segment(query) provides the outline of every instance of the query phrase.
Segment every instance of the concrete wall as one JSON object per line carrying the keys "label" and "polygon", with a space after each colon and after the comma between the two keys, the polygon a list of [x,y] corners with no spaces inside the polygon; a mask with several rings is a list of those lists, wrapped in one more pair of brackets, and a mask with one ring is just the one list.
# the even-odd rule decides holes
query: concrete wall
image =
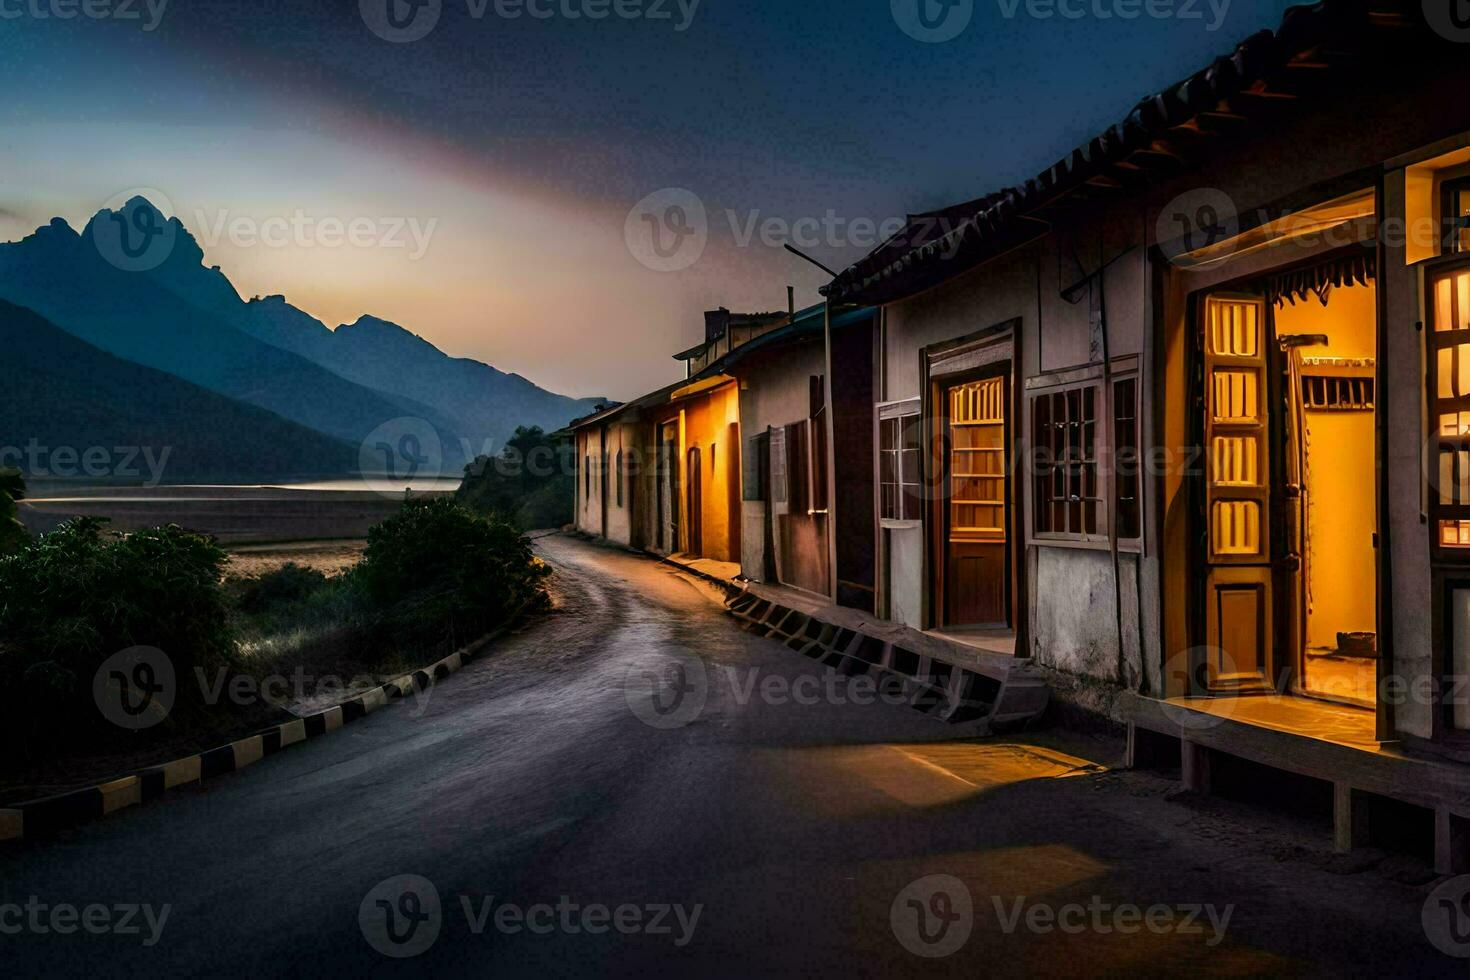
{"label": "concrete wall", "polygon": [[[639,446],[635,426],[619,423],[606,426],[608,468],[603,483],[606,495],[606,525],[604,536],[612,541],[630,546],[634,544],[633,531],[634,487],[629,475]],[[620,466],[619,455],[620,451],[623,455]]]}
{"label": "concrete wall", "polygon": [[[605,424],[589,426],[575,432],[576,497],[573,522],[579,530],[631,547],[642,547],[648,539],[644,512],[650,508],[654,486],[642,471],[652,467],[644,463],[652,436],[647,426],[637,421],[614,418]],[[624,455],[619,466],[619,452]]]}
{"label": "concrete wall", "polygon": [[576,431],[575,437],[576,491],[574,522],[577,529],[592,535],[603,536],[605,532],[602,510],[601,454],[604,431],[602,426],[590,426]]}
{"label": "concrete wall", "polygon": [[[746,359],[735,369],[740,379],[740,427],[745,447],[758,434],[806,419],[810,413],[810,378],[825,372],[825,352],[822,338],[818,335],[768,352],[761,352]],[[766,503],[743,500],[740,560],[743,574],[754,581],[766,581]],[[772,502],[774,528],[780,515],[786,513],[786,502]],[[773,543],[779,548],[779,534],[773,533]],[[755,466],[753,459],[746,465]]]}
{"label": "concrete wall", "polygon": [[[1074,305],[1058,294],[1103,262],[1127,251],[1135,225],[1122,216],[1103,215],[1056,235],[1047,236],[951,282],[888,308],[883,376],[888,401],[921,396],[922,348],[960,338],[1011,319],[1019,320],[1017,386],[1037,385],[1056,380],[1058,372],[1101,361],[1101,332],[1086,294]],[[1016,651],[1059,669],[1111,681],[1117,675],[1117,635],[1112,562],[1107,551],[1032,540],[1031,483],[1025,465],[1030,438],[1025,418],[1011,419],[1021,451],[1011,463],[1026,532],[1024,569],[1030,597],[1030,649]],[[1142,354],[1151,310],[1147,262],[1143,250],[1133,250],[1107,269],[1105,291],[1110,353],[1115,360]],[[891,619],[921,628],[930,583],[924,567],[924,530],[900,527],[887,529],[887,587]],[[1144,669],[1139,649],[1139,577],[1142,572],[1145,597],[1156,574],[1156,562],[1125,554],[1122,564],[1126,658],[1131,676]],[[1157,598],[1149,597],[1144,622],[1156,622]],[[1085,268],[1073,262],[1074,250]]]}
{"label": "concrete wall", "polygon": [[[1429,676],[1435,667],[1432,642],[1433,592],[1430,551],[1430,529],[1423,519],[1426,465],[1423,399],[1424,369],[1416,325],[1424,320],[1418,270],[1405,264],[1406,245],[1387,244],[1378,283],[1385,314],[1386,345],[1379,351],[1377,411],[1386,414],[1387,442],[1379,447],[1386,484],[1379,489],[1388,495],[1393,659],[1396,674],[1410,678]],[[1396,731],[1427,739],[1433,736],[1432,708],[1411,698],[1395,708]],[[1389,214],[1400,213],[1405,206],[1404,170],[1393,170],[1384,179],[1384,203]]]}

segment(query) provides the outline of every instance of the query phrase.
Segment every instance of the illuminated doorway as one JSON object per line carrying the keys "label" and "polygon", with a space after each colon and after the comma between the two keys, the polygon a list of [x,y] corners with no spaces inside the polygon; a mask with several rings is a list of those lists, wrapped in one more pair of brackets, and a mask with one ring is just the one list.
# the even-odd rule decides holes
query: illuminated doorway
{"label": "illuminated doorway", "polygon": [[1294,640],[1300,651],[1299,692],[1372,707],[1377,683],[1375,432],[1376,289],[1371,279],[1366,284],[1341,286],[1275,309],[1274,320],[1287,378],[1287,475],[1290,486],[1300,486],[1300,497],[1289,513],[1290,549],[1301,557],[1292,596],[1299,613]]}
{"label": "illuminated doorway", "polygon": [[1360,269],[1357,277],[1339,275],[1268,279],[1261,291],[1218,292],[1203,296],[1199,309],[1205,467],[1199,513],[1203,528],[1200,624],[1204,627],[1202,686],[1213,693],[1290,692],[1372,707],[1377,679],[1377,611],[1375,374],[1377,309],[1374,281]]}
{"label": "illuminated doorway", "polygon": [[945,492],[942,499],[944,552],[943,625],[948,626],[1006,626],[1009,608],[1009,507],[1007,375],[993,374],[945,387],[942,402],[947,408],[943,449]]}

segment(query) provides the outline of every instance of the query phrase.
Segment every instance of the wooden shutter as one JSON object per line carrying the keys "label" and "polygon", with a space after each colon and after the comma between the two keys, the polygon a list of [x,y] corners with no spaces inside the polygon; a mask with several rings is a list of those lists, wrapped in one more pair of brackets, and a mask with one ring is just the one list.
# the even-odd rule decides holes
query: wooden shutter
{"label": "wooden shutter", "polygon": [[1265,684],[1273,633],[1271,584],[1269,426],[1267,309],[1261,297],[1216,295],[1204,300],[1206,535],[1207,686],[1216,691],[1257,687]]}

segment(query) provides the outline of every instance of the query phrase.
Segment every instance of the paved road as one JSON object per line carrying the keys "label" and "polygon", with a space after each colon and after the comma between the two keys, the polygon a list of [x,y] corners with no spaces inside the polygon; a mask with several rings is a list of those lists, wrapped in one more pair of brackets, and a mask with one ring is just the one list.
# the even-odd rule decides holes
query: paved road
{"label": "paved road", "polygon": [[[424,703],[401,703],[209,786],[90,825],[61,840],[0,853],[0,928],[17,921],[4,903],[145,904],[169,914],[152,946],[145,917],[140,935],[0,934],[0,975],[467,973],[486,976],[1010,975],[1120,973],[1447,972],[1460,966],[1428,946],[1417,918],[1428,890],[1369,873],[1331,875],[1290,836],[1230,810],[1165,801],[1172,784],[1155,776],[1088,770],[1088,758],[1109,763],[1114,744],[1067,742],[1059,736],[955,742],[946,727],[899,705],[865,704],[867,690],[824,686],[816,667],[777,644],[739,632],[702,585],[667,566],[556,536],[537,543],[554,567],[559,609],[438,687]],[[385,957],[364,935],[363,921],[377,944],[413,958]]]}

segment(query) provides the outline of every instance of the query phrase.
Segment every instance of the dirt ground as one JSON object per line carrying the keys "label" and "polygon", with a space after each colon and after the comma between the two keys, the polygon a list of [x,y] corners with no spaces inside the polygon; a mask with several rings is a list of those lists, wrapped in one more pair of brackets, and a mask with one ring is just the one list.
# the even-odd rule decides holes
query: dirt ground
{"label": "dirt ground", "polygon": [[258,545],[239,545],[231,548],[225,574],[242,577],[253,577],[265,574],[292,562],[331,575],[339,574],[360,560],[367,543],[363,538],[331,541],[308,541]]}

